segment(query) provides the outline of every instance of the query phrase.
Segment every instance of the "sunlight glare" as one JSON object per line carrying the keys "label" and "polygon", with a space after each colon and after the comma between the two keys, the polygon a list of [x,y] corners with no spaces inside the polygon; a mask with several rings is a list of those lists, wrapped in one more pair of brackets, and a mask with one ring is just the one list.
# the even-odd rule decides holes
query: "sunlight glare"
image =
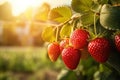
{"label": "sunlight glare", "polygon": [[45,0],[9,0],[10,3],[12,7],[13,11],[13,15],[16,16],[17,16],[25,11],[27,8],[32,7],[36,7],[44,1]]}
{"label": "sunlight glare", "polygon": [[16,16],[20,15],[22,13],[27,9],[31,7],[34,8],[39,6],[43,3],[46,2],[50,4],[52,8],[53,8],[57,6],[66,4],[70,4],[71,0],[6,0],[9,1],[12,7],[13,15]]}

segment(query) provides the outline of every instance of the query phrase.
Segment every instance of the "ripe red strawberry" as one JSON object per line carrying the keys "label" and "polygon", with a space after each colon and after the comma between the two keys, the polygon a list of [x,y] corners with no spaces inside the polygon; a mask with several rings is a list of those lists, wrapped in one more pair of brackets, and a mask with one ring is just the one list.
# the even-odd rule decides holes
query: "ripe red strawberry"
{"label": "ripe red strawberry", "polygon": [[60,42],[60,47],[61,53],[63,49],[69,45],[69,38],[67,38],[63,40]]}
{"label": "ripe red strawberry", "polygon": [[54,42],[48,45],[48,55],[51,61],[54,62],[56,61],[60,54],[60,47],[58,43],[56,42]]}
{"label": "ripe red strawberry", "polygon": [[76,49],[80,49],[84,48],[87,44],[88,43],[87,40],[89,36],[89,34],[86,30],[82,29],[76,29],[70,36],[70,41],[74,48]]}
{"label": "ripe red strawberry", "polygon": [[120,52],[120,34],[116,34],[118,35],[115,35],[115,44],[118,51]]}
{"label": "ripe red strawberry", "polygon": [[88,46],[88,50],[91,56],[98,62],[102,63],[107,61],[109,56],[110,50],[110,44],[108,40],[104,38],[97,38],[95,39],[90,42],[89,42]]}
{"label": "ripe red strawberry", "polygon": [[63,48],[62,55],[62,59],[65,65],[71,70],[72,70],[76,69],[78,65],[80,60],[81,54],[80,50],[76,49],[75,49],[72,47],[68,47],[64,49]]}

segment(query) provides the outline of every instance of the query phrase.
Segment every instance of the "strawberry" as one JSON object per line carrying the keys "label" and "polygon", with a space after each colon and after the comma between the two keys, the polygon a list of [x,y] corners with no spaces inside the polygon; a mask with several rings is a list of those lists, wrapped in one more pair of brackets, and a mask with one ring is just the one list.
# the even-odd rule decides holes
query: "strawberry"
{"label": "strawberry", "polygon": [[95,39],[90,42],[89,42],[88,46],[88,50],[91,56],[98,62],[103,63],[107,61],[109,56],[110,50],[110,44],[108,40],[104,38],[97,38]]}
{"label": "strawberry", "polygon": [[120,52],[120,34],[116,34],[118,35],[115,35],[115,44],[118,51]]}
{"label": "strawberry", "polygon": [[89,34],[86,30],[82,29],[77,29],[72,33],[71,33],[70,37],[70,41],[74,48],[76,49],[80,49],[84,48],[87,44],[89,42],[87,42],[89,35]]}
{"label": "strawberry", "polygon": [[54,62],[56,61],[60,54],[60,47],[58,43],[56,42],[54,42],[48,45],[48,55],[51,61]]}
{"label": "strawberry", "polygon": [[62,59],[65,65],[71,70],[72,70],[76,69],[78,65],[80,60],[81,54],[80,50],[76,49],[73,49],[75,48],[68,46],[70,47],[68,47],[64,49],[63,48],[62,55]]}
{"label": "strawberry", "polygon": [[69,38],[67,38],[63,40],[60,42],[60,47],[61,53],[63,49],[69,45]]}

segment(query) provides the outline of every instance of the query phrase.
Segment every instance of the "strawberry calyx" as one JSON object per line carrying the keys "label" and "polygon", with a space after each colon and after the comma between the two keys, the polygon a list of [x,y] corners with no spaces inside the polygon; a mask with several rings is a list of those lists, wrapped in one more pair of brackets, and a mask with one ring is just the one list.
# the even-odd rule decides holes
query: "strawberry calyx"
{"label": "strawberry calyx", "polygon": [[118,35],[120,34],[120,30],[116,30],[118,31],[114,32],[113,36]]}
{"label": "strawberry calyx", "polygon": [[94,33],[89,31],[90,35],[89,40],[87,41],[91,41],[97,38],[107,38],[108,36],[108,32],[107,31],[103,31],[102,33],[99,32],[98,34],[94,34]]}

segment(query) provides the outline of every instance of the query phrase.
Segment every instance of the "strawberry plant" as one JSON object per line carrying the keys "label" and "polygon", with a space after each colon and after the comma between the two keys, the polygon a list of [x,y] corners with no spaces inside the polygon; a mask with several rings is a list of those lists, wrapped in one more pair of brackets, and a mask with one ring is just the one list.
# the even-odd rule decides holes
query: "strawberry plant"
{"label": "strawberry plant", "polygon": [[[120,1],[118,0],[72,0],[70,6],[59,6],[56,8],[51,9],[48,16],[48,20],[50,20],[50,24],[45,29],[42,34],[42,38],[47,42],[52,43],[56,42],[61,44],[62,46],[62,51],[58,52],[55,52],[55,54],[57,54],[62,55],[62,59],[60,58],[67,67],[71,70],[79,71],[79,67],[83,64],[83,65],[88,66],[83,62],[85,61],[86,62],[92,59],[96,66],[101,65],[101,64],[105,66],[114,72],[118,72],[117,73],[118,76],[120,73],[120,63],[119,65],[120,59],[120,54],[119,49],[120,45],[120,39],[119,35],[115,35],[115,33],[120,31]],[[103,75],[102,72],[104,72],[103,68],[99,67],[100,69],[99,75]],[[96,67],[92,68],[90,70],[97,71]],[[67,38],[69,39],[69,41],[62,41]],[[53,52],[59,49],[53,49],[53,51],[51,52]],[[82,59],[82,56],[86,57],[84,58],[86,59]],[[108,79],[109,75],[112,75],[110,74],[109,74],[106,79]],[[88,80],[93,80],[93,78],[91,79],[87,79]],[[86,68],[90,68],[90,65],[89,67]],[[49,51],[48,54],[49,56]],[[93,76],[93,72],[92,75]],[[83,78],[85,80],[87,80],[85,79]]]}

